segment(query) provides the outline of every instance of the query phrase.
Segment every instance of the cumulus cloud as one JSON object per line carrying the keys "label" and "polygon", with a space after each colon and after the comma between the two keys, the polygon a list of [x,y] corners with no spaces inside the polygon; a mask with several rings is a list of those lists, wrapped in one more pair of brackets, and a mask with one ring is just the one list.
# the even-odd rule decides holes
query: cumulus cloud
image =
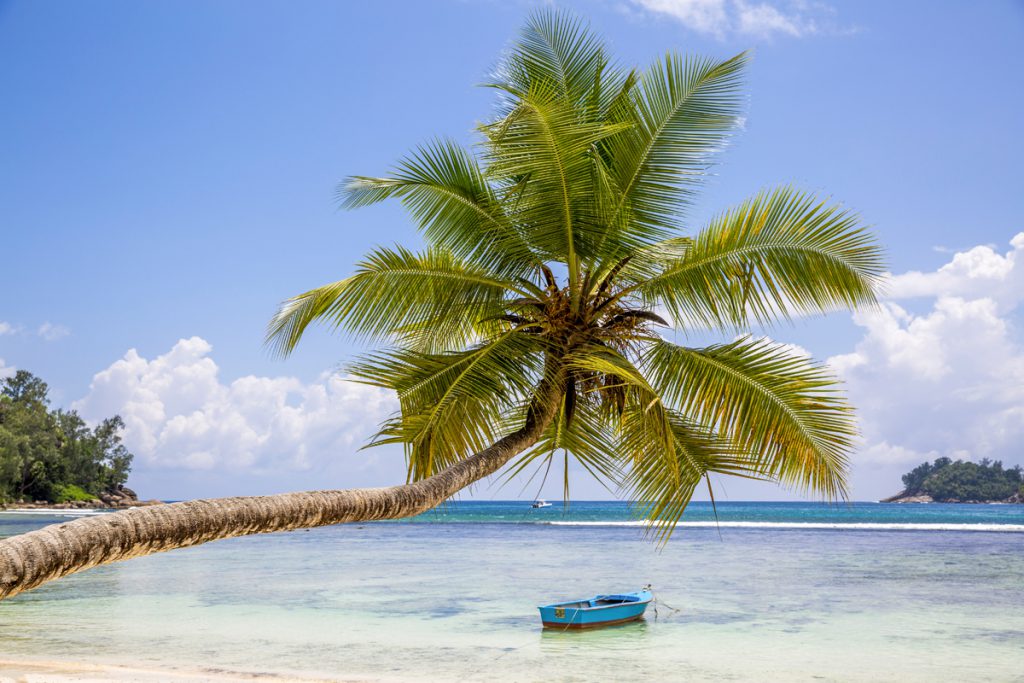
{"label": "cumulus cloud", "polygon": [[13,367],[6,365],[4,359],[0,357],[0,380],[14,375],[17,370]]}
{"label": "cumulus cloud", "polygon": [[963,252],[955,253],[949,263],[932,272],[911,271],[891,278],[885,290],[891,299],[908,299],[926,297],[961,297],[967,299],[985,298],[994,301],[1002,314],[1017,307],[1024,299],[1024,241],[1024,232],[1016,235],[1010,242],[1011,250],[1001,255],[993,246],[985,245],[977,246]]}
{"label": "cumulus cloud", "polygon": [[70,335],[70,330],[66,327],[62,325],[53,324],[47,321],[40,325],[37,331],[37,335],[47,341],[54,341]]}
{"label": "cumulus cloud", "polygon": [[16,329],[13,325],[9,323],[4,321],[0,321],[0,336],[11,335],[15,333]]}
{"label": "cumulus cloud", "polygon": [[[853,351],[828,360],[847,383],[851,399],[859,410],[865,443],[859,462],[903,465],[944,456],[973,459],[988,457],[1019,464],[1024,458],[1019,445],[1024,441],[1024,350],[1015,334],[1014,320],[1024,297],[1024,232],[1013,238],[1004,254],[986,245],[953,254],[949,262],[933,272],[906,272],[890,278],[887,297],[879,309],[857,313],[853,321],[866,332]],[[908,300],[931,300],[923,311],[911,312]]]}
{"label": "cumulus cloud", "polygon": [[838,32],[832,18],[834,11],[830,6],[819,2],[792,1],[783,3],[755,2],[748,0],[632,0],[633,5],[652,15],[670,17],[693,31],[710,35],[721,39],[733,34],[767,38],[775,36],[799,37],[826,32]]}
{"label": "cumulus cloud", "polygon": [[389,392],[350,382],[336,374],[326,374],[308,385],[293,377],[243,377],[228,383],[221,382],[210,344],[199,337],[179,340],[170,351],[149,361],[133,349],[93,378],[88,395],[73,405],[86,419],[95,420],[119,413],[125,422],[125,443],[143,467],[271,473],[307,470],[324,460],[357,450],[383,419],[398,407]]}

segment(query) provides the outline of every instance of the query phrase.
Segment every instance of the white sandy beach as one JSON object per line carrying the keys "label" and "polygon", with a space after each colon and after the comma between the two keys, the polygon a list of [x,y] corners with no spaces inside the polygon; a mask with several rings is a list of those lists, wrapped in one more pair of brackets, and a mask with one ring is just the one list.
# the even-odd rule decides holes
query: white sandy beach
{"label": "white sandy beach", "polygon": [[261,681],[272,683],[318,683],[326,681],[352,683],[364,683],[368,679],[352,678],[304,678],[286,677],[273,674],[261,674],[208,669],[204,670],[140,668],[110,664],[101,664],[77,662],[36,660],[0,660],[0,683],[124,683],[128,682],[151,683],[170,681],[186,681],[190,683],[231,683]]}

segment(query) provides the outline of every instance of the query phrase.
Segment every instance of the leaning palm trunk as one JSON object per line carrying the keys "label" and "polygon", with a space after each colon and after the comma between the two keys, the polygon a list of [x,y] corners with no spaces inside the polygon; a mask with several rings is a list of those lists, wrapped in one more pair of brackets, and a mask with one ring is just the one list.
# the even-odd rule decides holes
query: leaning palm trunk
{"label": "leaning palm trunk", "polygon": [[207,499],[144,507],[58,524],[0,541],[0,601],[52,580],[99,565],[233,537],[345,523],[407,518],[431,509],[473,483],[499,470],[513,457],[536,443],[553,418],[559,402],[551,399],[529,412],[525,424],[489,447],[431,477],[411,484],[382,488],[298,492],[268,496]]}

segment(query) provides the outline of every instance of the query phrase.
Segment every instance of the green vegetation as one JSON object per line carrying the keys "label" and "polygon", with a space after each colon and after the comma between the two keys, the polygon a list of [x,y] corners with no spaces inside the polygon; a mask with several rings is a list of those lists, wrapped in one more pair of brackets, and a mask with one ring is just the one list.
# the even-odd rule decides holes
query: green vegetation
{"label": "green vegetation", "polygon": [[97,497],[89,493],[79,486],[74,484],[58,484],[53,487],[54,495],[54,502],[60,503],[78,501],[90,501]]}
{"label": "green vegetation", "polygon": [[1020,466],[1004,469],[1001,462],[984,459],[977,463],[943,457],[935,460],[934,464],[926,462],[902,477],[905,488],[904,496],[927,495],[939,502],[978,501],[1003,501],[1017,494],[1024,495],[1024,475]]}
{"label": "green vegetation", "polygon": [[45,382],[23,370],[0,383],[0,502],[44,500],[50,502],[63,502],[94,499],[101,493],[114,490],[127,480],[133,455],[122,445],[120,434],[124,426],[120,417],[107,418],[94,428],[90,428],[75,411],[49,410],[48,388]]}
{"label": "green vegetation", "polygon": [[[352,176],[339,189],[344,207],[357,208],[397,199],[423,231],[426,249],[377,248],[348,277],[287,300],[269,327],[268,341],[284,354],[293,351],[309,325],[320,323],[384,345],[351,367],[356,379],[397,392],[401,411],[384,425],[374,444],[403,444],[408,455],[408,478],[418,482],[458,467],[477,453],[493,454],[509,433],[530,435],[510,471],[547,471],[556,452],[641,504],[644,516],[658,520],[666,537],[701,483],[714,474],[763,479],[833,498],[845,497],[848,459],[856,431],[852,413],[827,366],[793,354],[786,346],[748,335],[768,324],[813,312],[852,309],[875,302],[875,286],[884,269],[881,251],[858,217],[840,205],[786,186],[763,191],[698,227],[686,220],[714,157],[736,130],[744,110],[745,53],[723,59],[668,54],[644,70],[622,67],[583,23],[557,11],[543,11],[533,16],[487,85],[498,95],[497,117],[478,128],[479,144],[472,150],[445,139],[415,149],[383,177]],[[690,340],[711,329],[732,341],[704,347],[678,346],[659,330],[669,326]]]}

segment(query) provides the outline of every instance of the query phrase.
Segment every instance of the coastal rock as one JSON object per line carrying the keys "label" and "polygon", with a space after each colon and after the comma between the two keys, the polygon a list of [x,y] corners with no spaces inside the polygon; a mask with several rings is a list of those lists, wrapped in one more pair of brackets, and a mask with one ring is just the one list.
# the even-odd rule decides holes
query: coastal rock
{"label": "coastal rock", "polygon": [[905,492],[902,492],[889,498],[884,499],[878,502],[885,503],[929,503],[934,502],[933,498],[927,494],[909,495]]}
{"label": "coastal rock", "polygon": [[80,509],[125,509],[134,507],[149,506],[162,504],[162,501],[154,500],[140,501],[134,491],[125,487],[121,487],[115,491],[101,493],[98,497],[90,500],[80,500],[55,503],[39,500],[32,502],[16,501],[6,504],[0,503],[0,509],[50,509],[57,510]]}
{"label": "coastal rock", "polygon": [[882,503],[931,503],[936,502],[954,504],[1024,504],[1024,496],[1018,493],[1006,499],[989,500],[957,499],[943,499],[937,501],[927,494],[907,495],[905,491],[895,496],[878,501]]}

